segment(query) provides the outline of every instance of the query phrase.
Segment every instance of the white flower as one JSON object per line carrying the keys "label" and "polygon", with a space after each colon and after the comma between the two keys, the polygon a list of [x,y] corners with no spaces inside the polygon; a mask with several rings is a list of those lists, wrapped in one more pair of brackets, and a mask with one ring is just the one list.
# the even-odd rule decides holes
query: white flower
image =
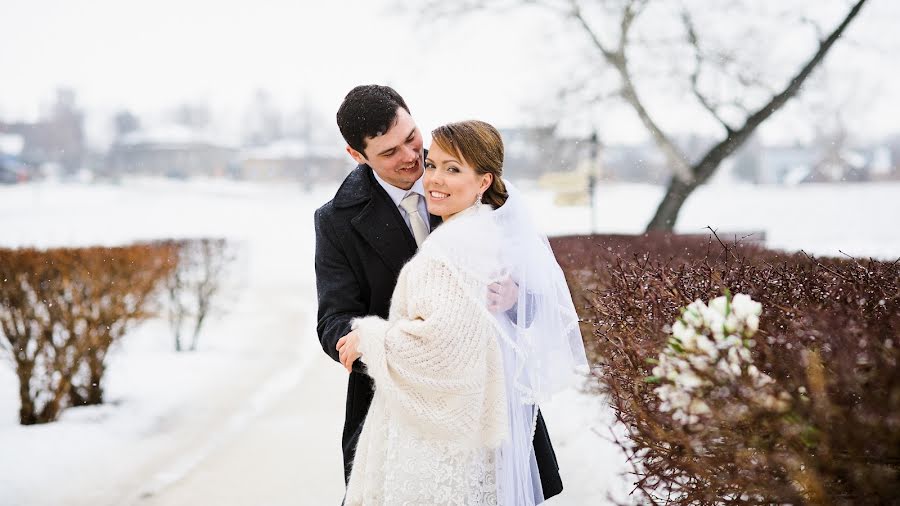
{"label": "white flower", "polygon": [[746,323],[745,323],[747,331],[746,333],[748,337],[753,335],[757,332],[759,323],[759,316],[755,315],[756,314],[752,314],[746,317]]}
{"label": "white flower", "polygon": [[689,412],[696,415],[702,415],[710,413],[711,411],[708,405],[703,401],[698,399],[694,399],[691,403],[689,407]]}
{"label": "white flower", "polygon": [[710,301],[708,307],[723,317],[727,316],[728,301],[726,296],[720,296]]}
{"label": "white flower", "polygon": [[710,357],[714,360],[718,358],[719,353],[714,343],[710,339],[703,335],[699,335],[696,339],[696,348]]}
{"label": "white flower", "polygon": [[743,346],[743,341],[737,336],[733,334],[729,334],[728,336],[722,338],[719,344],[719,348],[723,349],[728,348],[732,348],[739,347]]}
{"label": "white flower", "polygon": [[717,339],[721,339],[724,334],[724,327],[725,317],[720,313],[712,309],[707,309],[703,316],[704,316],[705,324]]}
{"label": "white flower", "polygon": [[743,325],[743,323],[734,313],[730,313],[724,320],[724,328],[726,332],[730,333],[734,333],[740,330]]}
{"label": "white flower", "polygon": [[745,294],[736,294],[732,301],[732,309],[739,319],[746,319],[750,316],[758,316],[762,313],[762,308],[761,304],[755,301],[749,296]]}
{"label": "white flower", "polygon": [[690,394],[681,390],[671,388],[667,393],[667,397],[666,399],[670,406],[675,409],[681,409],[687,407],[692,400]]}
{"label": "white flower", "polygon": [[685,325],[682,321],[679,320],[674,323],[672,327],[672,333],[675,338],[679,339],[684,349],[689,350],[693,350],[695,347],[695,340],[696,332],[694,327]]}
{"label": "white flower", "polygon": [[741,376],[740,358],[738,352],[736,348],[733,347],[728,349],[728,361],[729,369],[732,375],[737,376]]}
{"label": "white flower", "polygon": [[671,359],[671,366],[669,371],[668,379],[675,381],[677,378],[677,374],[681,371],[686,371],[691,369],[687,361],[683,358],[679,357],[676,357]]}
{"label": "white flower", "polygon": [[669,395],[673,387],[669,384],[665,384],[654,389],[654,391],[657,395],[660,400],[667,402],[669,398]]}
{"label": "white flower", "polygon": [[708,357],[704,355],[694,354],[690,356],[689,355],[688,359],[691,365],[696,369],[700,371],[705,371],[709,366],[710,361]]}
{"label": "white flower", "polygon": [[698,299],[687,306],[685,311],[682,316],[682,318],[687,325],[698,328],[703,326],[703,312],[706,308],[706,306],[702,301]]}
{"label": "white flower", "polygon": [[688,391],[691,391],[703,384],[703,382],[700,377],[696,375],[693,371],[685,371],[678,375],[675,381],[677,385]]}

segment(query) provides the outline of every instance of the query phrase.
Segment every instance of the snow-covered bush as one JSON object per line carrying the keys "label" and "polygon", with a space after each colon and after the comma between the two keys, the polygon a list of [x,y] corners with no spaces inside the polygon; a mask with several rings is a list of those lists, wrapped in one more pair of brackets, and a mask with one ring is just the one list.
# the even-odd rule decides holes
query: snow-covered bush
{"label": "snow-covered bush", "polygon": [[141,244],[114,248],[61,248],[46,250],[24,249],[0,249],[0,349],[12,359],[19,380],[20,404],[19,422],[26,425],[54,421],[63,409],[72,405],[97,404],[103,401],[103,378],[106,368],[106,356],[112,344],[124,335],[131,326],[152,315],[157,292],[172,266],[173,248],[171,244]]}

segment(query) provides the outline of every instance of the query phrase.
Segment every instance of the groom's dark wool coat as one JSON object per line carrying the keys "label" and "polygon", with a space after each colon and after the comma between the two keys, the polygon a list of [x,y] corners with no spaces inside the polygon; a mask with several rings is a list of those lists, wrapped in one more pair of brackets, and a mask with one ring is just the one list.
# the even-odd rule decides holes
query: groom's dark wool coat
{"label": "groom's dark wool coat", "polygon": [[[375,179],[371,167],[359,164],[346,178],[332,200],[315,212],[316,249],[315,263],[318,299],[318,317],[317,332],[324,351],[336,361],[340,361],[335,343],[349,332],[351,319],[368,314],[388,318],[391,297],[401,268],[416,253],[416,243],[398,208]],[[357,442],[373,396],[373,385],[360,361],[356,361],[348,382],[345,418],[342,441],[346,480],[349,476]],[[534,441],[534,448],[545,499],[559,494],[562,488],[557,461],[543,419],[539,412]],[[440,218],[431,215],[432,229],[439,224]]]}

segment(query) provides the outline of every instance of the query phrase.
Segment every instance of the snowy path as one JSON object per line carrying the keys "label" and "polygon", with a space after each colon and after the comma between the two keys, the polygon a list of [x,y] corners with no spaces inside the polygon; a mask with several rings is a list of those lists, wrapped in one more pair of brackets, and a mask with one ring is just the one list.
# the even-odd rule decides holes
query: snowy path
{"label": "snowy path", "polygon": [[[343,491],[340,439],[343,408],[343,394],[346,372],[319,352],[303,371],[291,366],[267,384],[264,391],[279,394],[267,400],[267,406],[257,414],[238,432],[215,449],[180,479],[155,490],[157,486],[151,482],[141,491],[142,496],[118,503],[151,506],[172,506],[206,504],[225,506],[253,505],[266,506],[312,504],[339,504]],[[175,469],[162,471],[179,473],[177,462]],[[165,480],[165,474],[157,476]]]}

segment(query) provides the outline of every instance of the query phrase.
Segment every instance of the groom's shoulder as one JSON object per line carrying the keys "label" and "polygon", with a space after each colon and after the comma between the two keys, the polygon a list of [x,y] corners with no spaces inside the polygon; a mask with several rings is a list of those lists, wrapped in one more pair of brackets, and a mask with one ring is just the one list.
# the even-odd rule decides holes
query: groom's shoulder
{"label": "groom's shoulder", "polygon": [[371,178],[369,172],[372,170],[366,165],[360,164],[347,175],[332,199],[315,211],[316,219],[328,218],[340,213],[343,210],[353,208],[367,201],[371,198]]}

